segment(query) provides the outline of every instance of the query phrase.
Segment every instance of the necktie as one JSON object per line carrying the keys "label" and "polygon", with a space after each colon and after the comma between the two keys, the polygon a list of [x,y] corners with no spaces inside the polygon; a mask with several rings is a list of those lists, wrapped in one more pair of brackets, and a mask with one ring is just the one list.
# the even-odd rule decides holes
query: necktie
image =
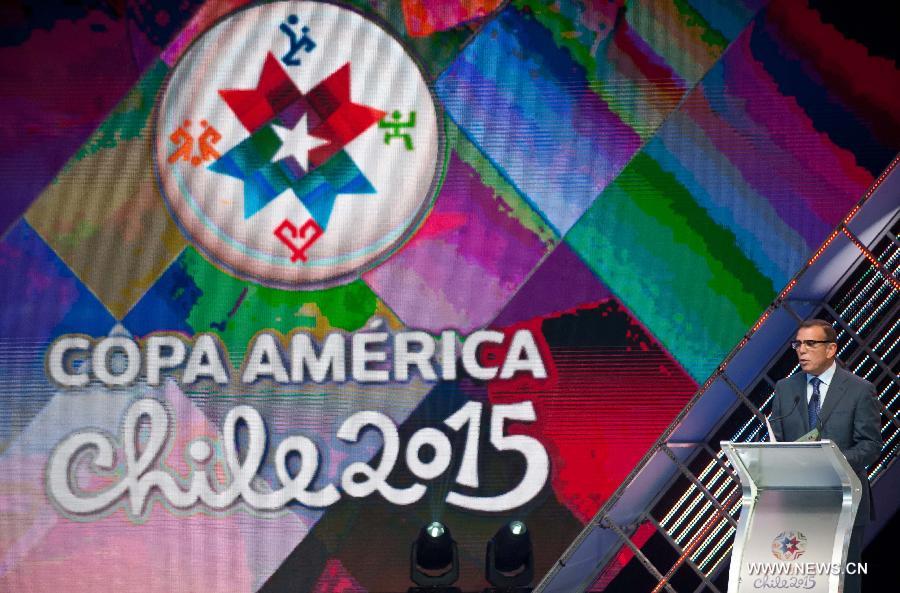
{"label": "necktie", "polygon": [[808,416],[810,429],[815,429],[818,423],[820,407],[820,386],[823,382],[817,377],[812,377],[809,382],[812,386],[812,394],[808,406]]}

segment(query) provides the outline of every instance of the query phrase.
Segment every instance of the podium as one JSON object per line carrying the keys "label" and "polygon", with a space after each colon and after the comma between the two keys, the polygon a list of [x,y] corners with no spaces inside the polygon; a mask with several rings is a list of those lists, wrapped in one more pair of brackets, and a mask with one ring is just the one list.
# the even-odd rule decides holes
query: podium
{"label": "podium", "polygon": [[721,441],[722,449],[738,474],[742,487],[742,508],[731,556],[728,593],[740,593],[770,591],[805,591],[813,593],[840,593],[843,588],[843,577],[851,531],[861,496],[861,483],[844,456],[833,442],[824,440],[809,442],[747,443]]}

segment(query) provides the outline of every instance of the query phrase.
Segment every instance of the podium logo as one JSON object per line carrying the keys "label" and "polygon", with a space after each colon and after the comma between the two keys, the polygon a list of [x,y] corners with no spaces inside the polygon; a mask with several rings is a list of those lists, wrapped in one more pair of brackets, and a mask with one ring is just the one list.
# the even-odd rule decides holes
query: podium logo
{"label": "podium logo", "polygon": [[243,9],[218,22],[188,49],[170,74],[157,111],[154,156],[161,191],[173,216],[189,240],[216,264],[239,277],[282,288],[313,288],[349,282],[393,253],[419,226],[430,207],[439,183],[444,150],[438,109],[422,71],[403,45],[383,26],[353,10],[329,3],[305,0],[275,2]]}
{"label": "podium logo", "polygon": [[806,552],[807,539],[803,533],[798,531],[786,531],[778,534],[774,539],[772,543],[772,550],[773,556],[779,560],[786,561],[791,561],[799,559]]}

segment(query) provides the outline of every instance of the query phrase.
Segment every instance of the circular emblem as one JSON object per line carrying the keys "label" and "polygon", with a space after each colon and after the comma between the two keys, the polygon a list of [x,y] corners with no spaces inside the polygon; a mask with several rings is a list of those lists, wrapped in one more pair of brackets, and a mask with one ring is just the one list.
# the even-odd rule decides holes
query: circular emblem
{"label": "circular emblem", "polygon": [[772,553],[777,560],[788,561],[797,560],[805,553],[806,549],[807,539],[803,533],[798,531],[786,531],[778,534],[774,539],[772,543]]}
{"label": "circular emblem", "polygon": [[265,284],[289,288],[309,288],[351,281],[386,257],[411,235],[427,212],[437,188],[443,149],[437,107],[421,70],[397,39],[375,22],[350,9],[318,1],[284,1],[243,9],[218,22],[189,48],[170,75],[158,109],[154,153],[161,189],[172,214],[191,242],[214,261],[239,276]]}

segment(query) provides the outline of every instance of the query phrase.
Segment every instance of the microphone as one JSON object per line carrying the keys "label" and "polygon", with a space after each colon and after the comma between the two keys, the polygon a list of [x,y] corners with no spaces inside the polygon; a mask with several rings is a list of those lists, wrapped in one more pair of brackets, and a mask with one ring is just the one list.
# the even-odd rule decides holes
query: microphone
{"label": "microphone", "polygon": [[774,432],[771,425],[770,420],[781,420],[792,414],[797,407],[799,403],[801,398],[801,394],[797,394],[794,399],[793,404],[789,412],[780,416],[772,418],[764,417],[766,425],[769,435],[769,442],[776,442]]}
{"label": "microphone", "polygon": [[820,440],[821,439],[821,435],[824,427],[824,424],[821,418],[821,416],[818,420],[815,428],[819,435]]}

